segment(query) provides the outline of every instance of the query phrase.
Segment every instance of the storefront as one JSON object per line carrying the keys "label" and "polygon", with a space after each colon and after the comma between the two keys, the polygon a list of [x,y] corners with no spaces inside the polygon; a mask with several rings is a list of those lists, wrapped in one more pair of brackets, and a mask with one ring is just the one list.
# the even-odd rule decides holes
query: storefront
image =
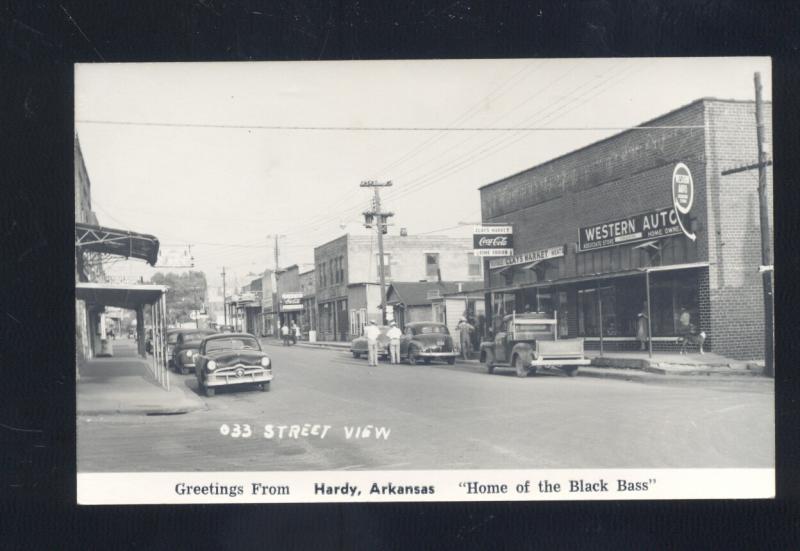
{"label": "storefront", "polygon": [[[753,103],[702,99],[632,129],[480,188],[483,224],[511,226],[513,233],[513,255],[484,258],[488,326],[496,330],[503,315],[535,310],[557,316],[560,337],[584,337],[587,348],[678,350],[678,337],[689,331],[706,334],[705,348],[736,359],[763,358],[763,307],[760,276],[760,233],[757,190],[750,174],[723,174],[725,167],[747,164],[757,157],[754,136],[741,128],[755,128]],[[771,198],[772,174],[768,171],[768,193]]]}

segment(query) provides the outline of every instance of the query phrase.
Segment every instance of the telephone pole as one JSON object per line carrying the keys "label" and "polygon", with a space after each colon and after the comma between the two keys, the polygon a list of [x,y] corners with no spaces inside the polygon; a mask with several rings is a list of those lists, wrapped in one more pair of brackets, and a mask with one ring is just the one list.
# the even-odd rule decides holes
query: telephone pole
{"label": "telephone pole", "polygon": [[393,185],[391,181],[384,182],[370,181],[362,181],[359,187],[366,187],[373,188],[374,192],[373,207],[372,211],[367,211],[363,213],[365,217],[365,227],[370,228],[374,219],[377,230],[379,253],[379,276],[381,292],[381,325],[386,325],[386,297],[385,274],[383,240],[383,235],[387,230],[387,219],[395,214],[388,212],[382,212],[379,192],[381,187],[389,187]]}
{"label": "telephone pole", "polygon": [[226,275],[225,268],[223,265],[221,276],[222,274],[223,286],[223,307],[224,321],[224,325],[227,325],[227,307],[226,284]]}
{"label": "telephone pole", "polygon": [[[279,239],[287,236],[285,234],[269,234],[266,239],[273,238],[274,240],[274,244],[273,248],[274,254],[274,279],[275,285],[273,291],[277,296],[279,261]],[[276,310],[273,314],[273,318],[278,322],[275,328],[277,332],[276,334],[280,334],[280,312]],[[279,307],[273,303],[273,307],[279,309]],[[278,304],[280,304],[280,298],[278,295]]]}
{"label": "telephone pole", "polygon": [[761,269],[763,287],[765,340],[765,375],[774,377],[774,366],[773,307],[773,291],[772,287],[773,269],[770,247],[769,203],[767,193],[767,176],[766,172],[767,160],[767,153],[765,146],[765,136],[761,76],[757,71],[754,76],[756,100],[756,121],[758,152],[758,188],[760,219],[762,264]]}

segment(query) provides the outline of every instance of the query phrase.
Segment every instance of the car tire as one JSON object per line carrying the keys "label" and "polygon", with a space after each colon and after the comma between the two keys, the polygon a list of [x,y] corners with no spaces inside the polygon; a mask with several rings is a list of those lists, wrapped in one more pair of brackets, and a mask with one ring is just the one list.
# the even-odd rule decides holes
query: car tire
{"label": "car tire", "polygon": [[515,369],[516,373],[518,377],[528,377],[529,372],[522,359],[520,355],[515,355],[512,361],[512,364]]}
{"label": "car tire", "polygon": [[576,365],[575,367],[571,367],[563,368],[565,372],[568,377],[575,377],[578,373],[579,368]]}
{"label": "car tire", "polygon": [[215,388],[211,387],[204,386],[204,390],[205,394],[207,397],[211,397],[215,396]]}
{"label": "car tire", "polygon": [[449,365],[454,365],[455,363],[455,357],[450,357],[446,360]]}
{"label": "car tire", "polygon": [[410,348],[409,349],[407,356],[408,363],[413,366],[418,364],[417,350],[414,347]]}
{"label": "car tire", "polygon": [[259,389],[263,392],[269,392],[270,390],[270,382],[259,383]]}
{"label": "car tire", "polygon": [[430,365],[432,360],[429,358],[424,358],[424,360],[423,360],[425,365]]}
{"label": "car tire", "polygon": [[180,373],[183,375],[187,375],[189,372],[188,368],[182,366],[180,369]]}
{"label": "car tire", "polygon": [[351,351],[353,358],[358,359],[362,356],[361,355],[359,352]]}

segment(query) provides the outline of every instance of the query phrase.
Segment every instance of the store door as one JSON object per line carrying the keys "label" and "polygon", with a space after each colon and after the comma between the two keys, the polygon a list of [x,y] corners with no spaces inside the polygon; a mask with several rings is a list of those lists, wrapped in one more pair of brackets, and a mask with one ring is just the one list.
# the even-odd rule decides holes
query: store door
{"label": "store door", "polygon": [[337,316],[338,336],[338,340],[343,342],[348,340],[349,320],[347,309],[347,300],[345,299],[337,301]]}

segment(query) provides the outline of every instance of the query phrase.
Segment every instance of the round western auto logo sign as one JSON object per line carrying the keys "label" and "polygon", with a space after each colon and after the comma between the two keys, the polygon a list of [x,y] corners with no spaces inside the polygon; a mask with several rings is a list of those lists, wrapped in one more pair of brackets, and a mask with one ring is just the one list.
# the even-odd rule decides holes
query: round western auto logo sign
{"label": "round western auto logo sign", "polygon": [[694,195],[694,188],[692,176],[688,166],[683,163],[678,163],[673,170],[672,181],[672,188],[673,204],[677,217],[681,229],[686,236],[693,241],[696,239],[696,235],[687,230],[688,220],[684,220],[683,217],[689,214],[693,205]]}

